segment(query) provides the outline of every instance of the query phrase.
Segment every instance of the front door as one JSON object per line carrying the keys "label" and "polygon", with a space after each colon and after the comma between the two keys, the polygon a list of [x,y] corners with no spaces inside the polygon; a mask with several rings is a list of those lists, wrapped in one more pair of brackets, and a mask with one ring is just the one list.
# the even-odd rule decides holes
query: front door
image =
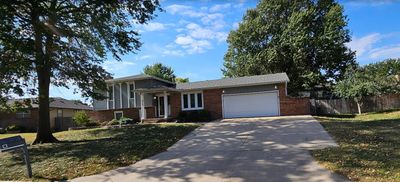
{"label": "front door", "polygon": [[158,99],[158,108],[157,106],[158,110],[158,116],[161,117],[165,115],[164,110],[164,104],[165,106],[164,100],[164,96],[158,96],[157,101]]}
{"label": "front door", "polygon": [[[164,106],[164,96],[157,96],[157,111],[158,117],[164,117],[165,113]],[[169,110],[169,96],[167,96],[167,101],[168,109],[167,107],[168,111],[168,115],[170,115]]]}

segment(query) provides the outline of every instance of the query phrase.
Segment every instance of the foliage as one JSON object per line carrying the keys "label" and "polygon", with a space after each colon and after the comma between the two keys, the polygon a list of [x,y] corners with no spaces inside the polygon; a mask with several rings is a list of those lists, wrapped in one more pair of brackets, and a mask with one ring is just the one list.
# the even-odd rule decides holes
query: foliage
{"label": "foliage", "polygon": [[7,126],[5,130],[8,132],[16,131],[23,132],[24,131],[24,127],[17,125],[10,125],[8,126]]}
{"label": "foliage", "polygon": [[6,133],[6,130],[2,128],[0,128],[0,134],[2,134]]}
{"label": "foliage", "polygon": [[176,79],[175,77],[175,82],[178,83],[188,83],[189,82],[189,78],[183,78],[177,77]]}
{"label": "foliage", "polygon": [[[186,135],[199,126],[195,124],[151,124],[135,125],[129,128],[103,129],[92,129],[68,131],[55,133],[55,136],[63,142],[29,146],[29,152],[31,160],[33,172],[33,179],[27,179],[25,174],[26,168],[22,156],[20,152],[6,153],[0,153],[0,180],[21,181],[61,181],[78,177],[96,174],[121,167],[130,165],[138,161],[162,152]],[[35,133],[25,133],[20,135],[25,138],[28,143],[31,143],[35,137]],[[15,136],[10,134],[0,135],[0,138]]]}
{"label": "foliage", "polygon": [[400,92],[400,83],[398,77],[400,73],[400,59],[390,59],[388,60],[373,64],[371,64],[353,69],[348,69],[344,75],[344,78],[335,85],[334,89],[334,93],[340,97],[354,99],[359,106],[359,114],[361,114],[360,105],[362,105],[362,99],[367,96],[378,95],[388,93],[396,93]]}
{"label": "foliage", "polygon": [[343,118],[341,115],[333,117],[316,117],[324,127],[340,146],[312,151],[314,158],[325,167],[346,176],[352,181],[400,181],[400,148],[394,146],[400,146],[400,132],[398,131],[400,127],[400,111],[393,111],[389,112],[369,113],[355,116],[354,118]]}
{"label": "foliage", "polygon": [[85,111],[78,111],[74,113],[73,119],[74,123],[78,126],[86,126],[90,123],[91,123],[90,117],[88,115]]}
{"label": "foliage", "polygon": [[321,0],[315,1],[311,0],[291,1],[272,1],[262,0],[255,9],[248,10],[239,26],[239,28],[230,32],[227,40],[229,48],[224,58],[224,63],[223,74],[227,77],[234,77],[265,74],[281,72],[286,72],[290,78],[289,91],[294,93],[312,88],[316,85],[324,85],[328,82],[332,82],[341,78],[347,67],[355,65],[355,53],[345,46],[351,39],[347,27],[347,19],[343,12],[343,7],[338,3],[332,0]]}
{"label": "foliage", "polygon": [[106,90],[104,79],[111,75],[103,69],[101,64],[112,55],[116,60],[121,60],[120,55],[137,51],[141,45],[138,31],[134,31],[134,24],[143,24],[154,17],[154,12],[160,9],[158,0],[131,1],[125,0],[97,1],[84,0],[76,1],[65,1],[61,0],[47,1],[39,0],[37,1],[12,1],[0,4],[0,101],[5,104],[7,95],[13,93],[21,96],[25,94],[39,95],[39,126],[36,144],[57,141],[50,132],[49,101],[49,88],[50,84],[61,87],[68,87],[73,84],[79,87],[83,97],[104,98],[101,94],[95,92],[94,90]]}
{"label": "foliage", "polygon": [[144,68],[144,72],[145,74],[154,76],[168,81],[174,82],[176,77],[172,68],[162,64],[163,63],[156,63],[152,65],[148,65]]}
{"label": "foliage", "polygon": [[107,123],[108,126],[115,125],[119,125],[120,123],[120,121],[116,119],[113,119]]}
{"label": "foliage", "polygon": [[191,111],[181,111],[177,117],[180,122],[206,122],[211,121],[211,115],[209,111],[205,110],[193,110]]}

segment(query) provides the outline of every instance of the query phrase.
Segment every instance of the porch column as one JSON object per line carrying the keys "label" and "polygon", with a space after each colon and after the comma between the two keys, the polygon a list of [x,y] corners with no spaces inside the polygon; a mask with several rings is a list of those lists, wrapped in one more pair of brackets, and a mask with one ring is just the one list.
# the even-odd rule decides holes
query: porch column
{"label": "porch column", "polygon": [[167,93],[168,92],[164,91],[164,97],[163,95],[164,103],[164,118],[167,119],[168,117],[168,100],[167,96],[168,98]]}
{"label": "porch column", "polygon": [[141,113],[141,120],[147,119],[146,118],[146,112],[145,108],[144,93],[140,93],[140,99]]}

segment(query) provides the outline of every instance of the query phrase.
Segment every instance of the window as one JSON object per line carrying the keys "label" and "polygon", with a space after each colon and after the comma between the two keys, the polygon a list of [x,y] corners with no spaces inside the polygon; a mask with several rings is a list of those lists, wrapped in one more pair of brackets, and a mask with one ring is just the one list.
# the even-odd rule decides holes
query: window
{"label": "window", "polygon": [[114,119],[117,119],[118,120],[122,118],[123,116],[123,111],[115,111],[114,114]]}
{"label": "window", "polygon": [[57,117],[63,117],[63,110],[62,109],[58,109],[57,112]]}
{"label": "window", "polygon": [[113,100],[113,93],[114,89],[113,91],[113,86],[109,86],[108,89],[108,98],[109,100]]}
{"label": "window", "polygon": [[16,113],[16,118],[22,119],[25,118],[30,118],[31,117],[31,113],[30,110],[26,110],[28,111],[21,111]]}
{"label": "window", "polygon": [[203,109],[203,99],[202,92],[192,92],[188,93],[183,93],[182,96],[182,110],[196,110]]}
{"label": "window", "polygon": [[129,89],[130,95],[129,93],[129,98],[132,99],[135,97],[134,86],[134,84],[129,84]]}

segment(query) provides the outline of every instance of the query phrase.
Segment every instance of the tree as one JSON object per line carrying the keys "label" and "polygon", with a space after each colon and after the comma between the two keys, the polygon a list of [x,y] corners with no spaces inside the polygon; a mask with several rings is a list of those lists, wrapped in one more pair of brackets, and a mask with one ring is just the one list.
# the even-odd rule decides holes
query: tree
{"label": "tree", "polygon": [[393,93],[400,93],[400,83],[399,79],[400,69],[400,59],[389,59],[384,61],[373,64],[369,64],[355,69],[348,69],[344,76],[344,79],[340,81],[335,85],[334,89],[334,93],[340,97],[345,98],[352,99],[356,102],[358,109],[358,113],[362,114],[361,107],[363,104],[363,98],[367,96],[374,96],[382,94]]}
{"label": "tree", "polygon": [[177,77],[176,79],[175,77],[175,82],[178,83],[185,83],[189,82],[189,78],[183,78]]}
{"label": "tree", "polygon": [[347,67],[355,65],[355,53],[344,45],[350,41],[349,30],[346,29],[347,23],[347,18],[343,14],[343,7],[333,0],[325,0],[277,1],[272,1],[262,0],[255,9],[248,10],[239,26],[239,28],[230,32],[227,40],[228,44],[228,50],[224,57],[224,67],[222,70],[225,77],[235,77],[283,72],[287,73],[291,81],[289,91],[293,93],[306,89],[310,89],[317,85],[325,85],[324,83],[340,80]]}
{"label": "tree", "polygon": [[173,82],[174,82],[176,77],[172,68],[164,65],[161,63],[156,63],[152,65],[147,65],[144,69],[144,73],[148,75],[150,75],[166,80]]}
{"label": "tree", "polygon": [[50,131],[49,106],[49,87],[51,83],[56,86],[67,87],[72,84],[79,87],[84,97],[104,98],[93,90],[106,90],[104,79],[111,76],[100,66],[109,55],[120,61],[120,55],[131,52],[135,53],[141,45],[138,32],[133,29],[133,24],[143,24],[154,17],[154,12],[160,9],[158,0],[130,1],[126,0],[94,1],[87,0],[71,1],[54,0],[48,1],[40,0],[34,1],[16,0],[0,4],[0,90],[3,103],[11,93],[23,96],[26,93],[38,95],[39,105],[39,119],[37,136],[34,143],[43,143],[57,141]]}

